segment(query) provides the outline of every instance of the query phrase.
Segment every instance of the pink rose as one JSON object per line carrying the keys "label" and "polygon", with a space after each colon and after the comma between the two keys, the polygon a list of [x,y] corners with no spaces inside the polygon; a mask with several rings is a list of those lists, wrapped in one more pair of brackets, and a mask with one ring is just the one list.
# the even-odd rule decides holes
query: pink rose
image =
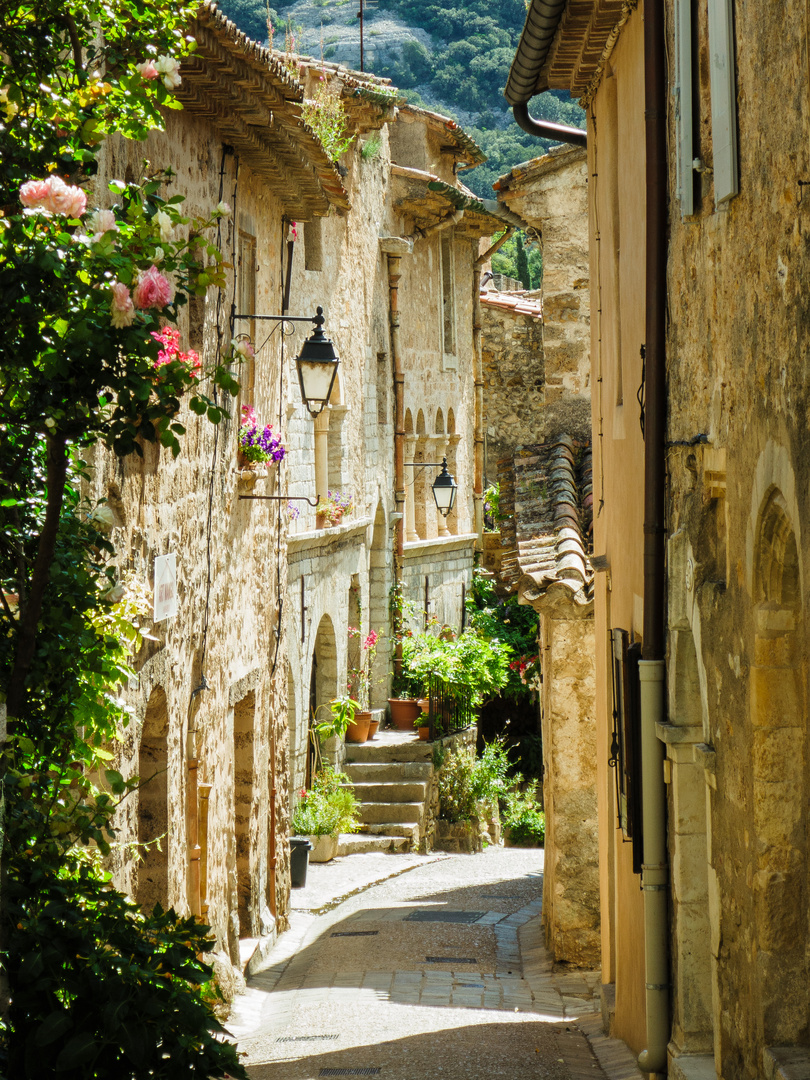
{"label": "pink rose", "polygon": [[128,287],[124,284],[116,281],[112,286],[111,313],[111,323],[114,328],[123,328],[129,326],[135,318],[135,310]]}
{"label": "pink rose", "polygon": [[25,207],[30,208],[39,208],[48,197],[50,193],[50,186],[48,181],[38,181],[32,180],[23,184],[20,190],[20,200]]}
{"label": "pink rose", "polygon": [[134,65],[141,77],[147,80],[152,80],[158,78],[159,73],[153,61],[149,60],[142,63]]}
{"label": "pink rose", "polygon": [[20,199],[24,206],[33,210],[44,210],[54,214],[75,218],[81,217],[86,208],[86,195],[80,187],[66,185],[60,177],[54,174],[44,181],[29,181],[20,188]]}
{"label": "pink rose", "polygon": [[153,264],[149,269],[140,273],[132,295],[135,307],[141,310],[154,307],[163,308],[172,302],[174,295],[174,289],[169,279],[158,270]]}

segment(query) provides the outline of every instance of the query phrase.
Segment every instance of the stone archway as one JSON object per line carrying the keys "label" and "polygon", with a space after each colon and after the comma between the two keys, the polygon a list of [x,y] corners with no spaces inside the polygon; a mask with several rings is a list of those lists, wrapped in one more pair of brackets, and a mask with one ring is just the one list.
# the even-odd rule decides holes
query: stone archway
{"label": "stone archway", "polygon": [[162,687],[155,687],[149,697],[138,751],[137,774],[139,778],[137,827],[140,861],[137,868],[136,902],[146,912],[150,912],[158,902],[165,910],[169,905],[168,764],[168,739],[169,721],[166,695]]}
{"label": "stone archway", "polygon": [[[320,720],[328,716],[328,704],[338,695],[337,670],[337,645],[335,632],[331,617],[325,613],[319,623],[313,650],[310,680],[310,724],[314,715]],[[308,768],[308,783],[311,778],[311,762]],[[328,741],[325,748],[328,756],[330,749]]]}
{"label": "stone archway", "polygon": [[389,614],[388,593],[390,585],[391,563],[393,552],[392,545],[387,543],[384,503],[380,502],[375,515],[369,561],[369,629],[375,630],[379,636],[375,661],[372,669],[371,692],[371,707],[385,706],[388,690],[388,673],[390,660],[391,636],[389,630]]}
{"label": "stone archway", "polygon": [[254,936],[257,910],[254,882],[256,877],[255,855],[258,808],[254,755],[256,710],[255,693],[252,689],[234,706],[233,721],[233,820],[236,869],[237,906],[240,938]]}
{"label": "stone archway", "polygon": [[804,681],[805,675],[801,577],[793,509],[784,493],[774,485],[765,493],[758,515],[753,554],[754,653],[750,676],[750,698],[754,857],[752,886],[756,932],[756,971],[761,1007],[761,1038],[765,1046],[794,1043],[806,1032],[808,1001],[805,961],[807,891],[805,876],[807,853],[803,798],[806,756]]}

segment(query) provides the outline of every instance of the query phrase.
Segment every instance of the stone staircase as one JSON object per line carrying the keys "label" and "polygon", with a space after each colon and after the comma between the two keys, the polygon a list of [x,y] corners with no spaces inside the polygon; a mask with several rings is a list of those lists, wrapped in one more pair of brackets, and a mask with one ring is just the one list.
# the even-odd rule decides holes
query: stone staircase
{"label": "stone staircase", "polygon": [[424,835],[433,774],[432,745],[418,740],[411,734],[397,731],[379,731],[374,740],[361,744],[346,744],[346,757],[342,769],[350,778],[360,805],[360,831],[355,834],[340,835],[338,855],[366,852],[405,852],[418,848]]}

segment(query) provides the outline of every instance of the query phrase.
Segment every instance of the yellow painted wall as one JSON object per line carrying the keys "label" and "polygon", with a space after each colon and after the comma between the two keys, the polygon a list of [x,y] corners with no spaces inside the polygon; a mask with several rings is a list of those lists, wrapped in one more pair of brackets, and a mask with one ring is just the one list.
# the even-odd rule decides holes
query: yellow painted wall
{"label": "yellow painted wall", "polygon": [[618,626],[640,636],[643,598],[643,530],[644,452],[637,395],[641,379],[640,351],[645,335],[645,166],[643,26],[642,11],[635,12],[624,27],[588,113],[591,238],[593,427],[594,431],[594,552],[607,557],[608,571],[599,574],[596,592],[597,698],[603,982],[616,982],[615,1033],[638,1053],[646,1042],[643,913],[640,878],[632,873],[632,852],[617,826],[614,771],[607,765],[612,731],[612,685],[607,637],[610,629]]}

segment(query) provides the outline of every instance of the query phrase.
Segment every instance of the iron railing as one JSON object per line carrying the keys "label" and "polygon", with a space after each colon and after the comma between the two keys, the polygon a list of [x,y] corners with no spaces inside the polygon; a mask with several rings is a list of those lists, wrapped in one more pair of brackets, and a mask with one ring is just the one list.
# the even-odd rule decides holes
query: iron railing
{"label": "iron railing", "polygon": [[476,722],[476,714],[467,692],[450,686],[436,675],[431,675],[429,681],[429,711],[430,741],[461,730]]}

